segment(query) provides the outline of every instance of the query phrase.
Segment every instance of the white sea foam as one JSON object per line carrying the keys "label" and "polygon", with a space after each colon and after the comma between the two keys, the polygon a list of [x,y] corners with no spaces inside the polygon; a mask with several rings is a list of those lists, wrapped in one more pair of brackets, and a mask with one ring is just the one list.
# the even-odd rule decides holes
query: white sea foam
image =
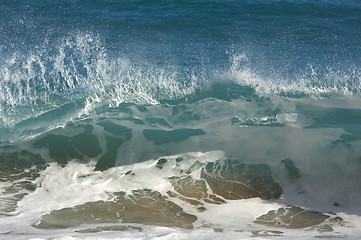
{"label": "white sea foam", "polygon": [[[131,59],[126,56],[110,56],[102,41],[101,37],[93,34],[78,32],[52,43],[46,41],[43,46],[24,53],[16,52],[3,61],[3,66],[0,72],[0,102],[1,126],[10,127],[24,120],[36,117],[70,102],[78,102],[75,111],[70,117],[81,116],[91,113],[96,108],[106,106],[117,106],[122,103],[127,102],[142,104],[158,104],[161,99],[178,99],[194,93],[196,89],[206,88],[216,83],[231,81],[242,86],[251,86],[260,96],[285,95],[308,95],[316,97],[326,94],[335,93],[343,95],[359,94],[361,87],[361,70],[355,66],[349,66],[349,69],[335,69],[331,67],[324,69],[319,69],[311,65],[300,74],[285,78],[281,76],[261,74],[260,66],[252,66],[245,53],[230,52],[229,66],[222,69],[213,69],[208,67],[204,69],[190,69],[182,70],[177,66],[160,66],[150,62]],[[64,123],[70,119],[63,119]]]}
{"label": "white sea foam", "polygon": [[[125,232],[103,231],[98,233],[75,233],[75,230],[106,226],[110,224],[87,225],[51,231],[31,228],[31,225],[39,221],[40,216],[55,210],[100,200],[110,201],[113,197],[112,193],[121,191],[130,192],[131,190],[148,188],[166,194],[172,187],[167,179],[179,175],[181,169],[188,169],[197,161],[205,163],[225,158],[223,151],[202,153],[189,153],[172,156],[164,156],[168,160],[160,169],[156,167],[158,160],[152,160],[125,166],[118,166],[103,172],[94,172],[94,163],[84,164],[72,162],[63,167],[53,164],[41,172],[40,177],[35,181],[38,186],[34,192],[27,195],[18,204],[15,216],[0,219],[0,233],[11,232],[3,235],[4,239],[210,239],[247,239],[251,237],[257,239],[267,239],[272,235],[280,235],[287,239],[312,239],[316,236],[324,236],[339,237],[344,236],[348,239],[357,239],[360,227],[360,216],[355,214],[358,207],[357,200],[360,196],[351,196],[355,199],[339,199],[344,194],[351,194],[347,192],[341,193],[339,188],[324,188],[326,183],[319,182],[322,178],[314,178],[311,171],[304,172],[304,167],[297,161],[297,165],[303,175],[300,180],[293,184],[287,179],[283,179],[282,175],[275,170],[276,178],[281,183],[284,193],[280,200],[265,201],[258,198],[238,200],[228,200],[223,205],[204,203],[205,211],[199,212],[192,205],[179,199],[173,199],[174,202],[183,208],[185,212],[196,215],[198,219],[194,224],[194,230],[139,225],[135,224],[116,224],[120,226],[137,226],[143,228],[141,232],[134,230],[129,230]],[[291,202],[308,208],[336,212],[345,222],[343,226],[334,225],[334,232],[324,233],[315,231],[293,230],[282,228],[267,227],[252,223],[256,218],[272,210],[287,206]],[[332,206],[333,197],[338,197],[337,201],[341,207],[323,207],[320,205],[330,202]],[[294,187],[307,191],[301,195],[294,192]],[[200,172],[196,170],[191,174],[195,179],[199,178]],[[309,168],[316,168],[319,174],[332,174],[329,172],[322,172],[318,166]],[[353,183],[345,189],[351,190],[355,187]],[[176,161],[180,156],[183,160],[176,165]]]}
{"label": "white sea foam", "polygon": [[[103,48],[99,39],[90,35],[80,35],[62,42],[54,59],[43,60],[40,55],[32,55],[20,64],[22,56],[14,55],[1,73],[5,80],[0,91],[0,98],[6,108],[0,108],[2,126],[10,126],[20,122],[25,128],[19,130],[19,134],[26,139],[40,135],[56,127],[64,127],[68,121],[78,124],[85,119],[91,123],[103,154],[108,143],[103,127],[97,125],[98,119],[108,119],[116,125],[125,125],[131,128],[132,138],[117,149],[116,166],[103,172],[94,171],[97,159],[85,158],[83,164],[76,159],[63,166],[51,163],[34,182],[37,186],[35,191],[28,194],[17,203],[17,210],[8,217],[0,217],[0,231],[7,239],[28,239],[32,238],[49,239],[117,239],[121,234],[123,239],[234,239],[265,239],[282,231],[282,236],[288,239],[309,239],[319,236],[327,237],[329,233],[268,227],[252,223],[256,218],[269,211],[290,205],[297,205],[313,210],[336,213],[345,221],[344,225],[336,225],[328,237],[344,237],[354,239],[360,234],[360,211],[358,205],[361,194],[358,188],[360,180],[358,164],[361,146],[352,128],[356,125],[361,102],[359,96],[359,72],[356,68],[349,78],[343,73],[330,70],[327,75],[310,66],[310,72],[292,82],[266,78],[248,65],[246,54],[234,55],[230,69],[210,74],[210,86],[203,82],[207,77],[194,75],[189,83],[180,83],[178,73],[146,64],[142,66],[124,58],[111,59]],[[205,211],[200,212],[190,203],[177,198],[171,199],[186,212],[198,216],[193,230],[189,230],[141,225],[143,231],[87,233],[82,234],[73,232],[87,226],[57,230],[51,233],[30,226],[40,220],[41,216],[52,211],[96,201],[112,201],[115,192],[123,191],[129,193],[133,190],[148,188],[165,195],[174,188],[169,181],[170,177],[179,176],[181,170],[189,169],[195,162],[206,163],[231,157],[253,164],[266,163],[272,171],[274,179],[281,184],[284,193],[279,200],[265,201],[259,199],[237,200],[227,200],[225,204],[204,203]],[[144,138],[143,130],[152,129],[169,131],[182,128],[201,129],[207,134],[190,138],[185,141],[171,141],[165,144],[157,144]],[[211,92],[214,83],[230,83],[250,88],[232,98]],[[207,95],[193,101],[184,100],[181,104],[160,104],[160,100],[190,96],[198,87]],[[291,179],[281,161],[290,157],[300,173],[299,179]],[[50,134],[73,137],[82,132],[83,128],[60,128]],[[52,162],[47,149],[33,149],[31,141],[23,143],[20,147],[40,154],[47,162]],[[68,114],[51,115],[52,111],[66,107],[70,103],[75,103],[75,109]],[[141,104],[128,107],[130,113],[115,110],[123,102]],[[40,78],[41,89],[31,88],[34,78]],[[161,169],[156,167],[158,159],[163,157],[168,160]],[[159,118],[167,124],[148,123],[147,119]],[[195,179],[200,179],[199,169],[189,174]],[[327,77],[326,85],[316,85],[321,77]],[[177,168],[175,163],[179,156],[184,159]],[[146,111],[142,112],[136,107],[146,104]],[[34,117],[34,122],[21,122],[28,117]],[[357,118],[343,118],[341,114],[348,114]],[[5,189],[10,184],[1,183],[1,189]],[[356,140],[347,142],[349,134]],[[138,120],[144,124],[133,123],[130,119]],[[309,96],[287,96],[289,93]],[[35,103],[39,94],[43,101]],[[337,145],[345,137],[346,144]],[[76,55],[75,63],[70,59]],[[50,60],[51,70],[46,64]],[[89,228],[100,227],[92,224]],[[35,119],[43,114],[43,118]],[[250,96],[254,90],[255,96]],[[188,151],[203,151],[193,153]]]}
{"label": "white sea foam", "polygon": [[[60,43],[53,43],[57,46],[51,46],[46,43],[42,47],[28,53],[15,53],[3,62],[3,67],[0,72],[0,99],[1,105],[0,110],[3,127],[10,127],[26,119],[39,116],[48,111],[69,102],[75,101],[86,102],[85,107],[81,102],[76,110],[80,115],[90,112],[99,105],[117,106],[121,103],[126,102],[153,104],[158,103],[160,99],[181,97],[192,92],[192,80],[190,84],[186,84],[179,79],[177,71],[160,67],[144,62],[138,64],[129,60],[126,56],[120,56],[116,58],[109,57],[99,36],[83,33],[77,33],[73,36],[60,39]],[[190,79],[195,77],[190,75]]]}

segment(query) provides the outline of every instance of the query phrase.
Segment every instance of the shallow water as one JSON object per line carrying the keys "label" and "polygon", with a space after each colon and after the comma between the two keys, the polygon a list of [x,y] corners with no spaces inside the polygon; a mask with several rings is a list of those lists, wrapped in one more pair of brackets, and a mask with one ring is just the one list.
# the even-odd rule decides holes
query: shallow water
{"label": "shallow water", "polygon": [[361,235],[360,186],[361,150],[360,46],[361,6],[357,2],[323,1],[197,1],[127,1],[66,1],[0,2],[0,61],[2,66],[0,74],[0,235],[2,239],[269,239],[276,237],[290,239],[336,238],[357,239]]}

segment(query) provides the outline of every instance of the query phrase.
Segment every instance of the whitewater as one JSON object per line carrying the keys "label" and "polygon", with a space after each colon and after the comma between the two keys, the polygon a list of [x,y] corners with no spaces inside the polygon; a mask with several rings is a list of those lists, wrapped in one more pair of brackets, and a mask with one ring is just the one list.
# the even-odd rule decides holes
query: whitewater
{"label": "whitewater", "polygon": [[61,1],[17,1],[0,3],[0,239],[7,239],[234,239],[359,239],[361,235],[361,174],[361,5],[355,1],[202,1]]}

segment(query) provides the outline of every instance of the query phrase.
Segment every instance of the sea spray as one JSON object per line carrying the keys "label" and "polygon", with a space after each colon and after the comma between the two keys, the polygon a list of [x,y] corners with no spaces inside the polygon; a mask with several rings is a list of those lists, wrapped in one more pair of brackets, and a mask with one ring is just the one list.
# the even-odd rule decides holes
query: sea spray
{"label": "sea spray", "polygon": [[120,239],[239,239],[280,237],[290,239],[337,238],[358,239],[360,232],[360,145],[361,141],[360,56],[360,3],[333,1],[204,1],[198,2],[176,1],[131,1],[125,2],[65,1],[17,1],[0,3],[0,209],[0,234],[2,239]]}

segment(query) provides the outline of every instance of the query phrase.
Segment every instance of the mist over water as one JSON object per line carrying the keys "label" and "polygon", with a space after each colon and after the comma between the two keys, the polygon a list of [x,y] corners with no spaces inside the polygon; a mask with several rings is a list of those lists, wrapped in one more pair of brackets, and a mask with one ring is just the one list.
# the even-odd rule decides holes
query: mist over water
{"label": "mist over water", "polygon": [[281,237],[288,239],[338,238],[358,239],[361,222],[359,204],[360,197],[361,91],[360,49],[361,7],[357,2],[327,1],[127,1],[31,1],[0,2],[0,220],[0,239],[61,239],[68,236],[77,239],[155,239],[161,236],[165,239],[237,239]]}

